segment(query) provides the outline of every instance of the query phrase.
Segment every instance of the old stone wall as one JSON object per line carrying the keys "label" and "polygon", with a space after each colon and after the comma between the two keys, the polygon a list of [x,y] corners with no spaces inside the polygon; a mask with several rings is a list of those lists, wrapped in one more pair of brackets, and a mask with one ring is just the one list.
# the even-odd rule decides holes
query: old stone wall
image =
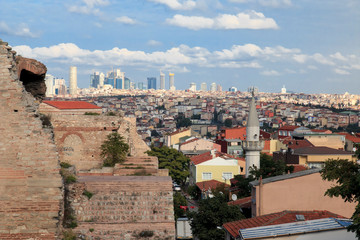
{"label": "old stone wall", "polygon": [[[68,200],[75,215],[78,222],[78,227],[74,230],[88,237],[103,239],[141,239],[145,236],[149,237],[145,239],[174,239],[175,235],[175,230],[173,206],[172,184],[170,177],[141,176],[80,176],[77,183],[69,185]],[[84,191],[91,192],[92,196],[90,199],[84,195]]]}
{"label": "old stone wall", "polygon": [[75,116],[67,115],[51,115],[51,121],[54,128],[55,140],[61,161],[70,163],[76,166],[77,170],[87,170],[101,167],[102,163],[100,156],[100,147],[101,145],[108,135],[115,131],[119,132],[130,146],[130,155],[135,156],[146,156],[145,151],[149,150],[149,148],[139,136],[136,131],[136,122],[130,118],[123,118],[111,116],[105,116],[79,115]]}
{"label": "old stone wall", "polygon": [[[15,52],[4,42],[0,41],[0,131],[1,135],[0,142],[0,239],[56,239],[59,233],[59,224],[61,220],[62,204],[62,181],[59,172],[59,163],[56,148],[52,136],[51,130],[44,129],[37,111],[38,105],[33,95],[25,90],[23,82],[32,82],[29,78],[19,80],[15,58]],[[38,79],[40,79],[36,73],[28,71]]]}

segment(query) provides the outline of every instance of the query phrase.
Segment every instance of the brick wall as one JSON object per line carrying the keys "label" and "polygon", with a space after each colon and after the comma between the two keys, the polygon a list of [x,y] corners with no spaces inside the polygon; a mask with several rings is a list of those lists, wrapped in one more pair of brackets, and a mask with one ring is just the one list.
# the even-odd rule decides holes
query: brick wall
{"label": "brick wall", "polygon": [[138,135],[136,131],[136,124],[135,119],[127,118],[122,118],[111,116],[103,116],[81,115],[74,116],[70,115],[52,115],[51,121],[54,128],[55,140],[61,161],[70,163],[76,166],[77,170],[88,170],[92,168],[98,168],[102,166],[102,161],[100,157],[100,147],[101,145],[108,135],[114,131],[118,131],[124,138],[130,147],[130,154],[133,156],[147,156],[143,153],[150,149]]}
{"label": "brick wall", "polygon": [[58,235],[58,225],[61,219],[62,203],[62,181],[59,172],[58,156],[51,132],[43,128],[37,111],[38,105],[33,96],[25,90],[23,84],[19,80],[14,57],[15,52],[5,43],[0,40],[0,130],[1,134],[0,143],[0,239],[55,239]]}
{"label": "brick wall", "polygon": [[[173,206],[173,197],[171,177],[143,176],[80,176],[77,183],[69,185],[69,191],[68,200],[79,224],[75,231],[80,232],[85,235],[93,236],[97,236],[101,239],[140,239],[139,234],[144,231],[152,231],[154,235],[149,239],[174,239],[175,234],[175,230]],[[89,199],[83,194],[84,190],[91,192],[94,195]],[[89,229],[95,229],[91,233]]]}

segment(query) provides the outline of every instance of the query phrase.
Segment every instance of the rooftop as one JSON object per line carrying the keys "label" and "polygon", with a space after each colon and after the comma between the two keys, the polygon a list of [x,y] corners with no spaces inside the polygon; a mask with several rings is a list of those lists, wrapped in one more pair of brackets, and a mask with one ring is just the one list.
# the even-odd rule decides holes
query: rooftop
{"label": "rooftop", "polygon": [[305,220],[305,221],[310,220],[320,219],[327,218],[343,218],[345,217],[326,211],[316,211],[318,210],[310,211],[289,211],[285,210],[285,211],[269,214],[252,218],[231,222],[226,223],[222,226],[235,238],[239,235],[239,230],[275,225],[280,224],[293,223],[298,221],[296,215],[303,215]]}
{"label": "rooftop", "polygon": [[44,103],[54,107],[58,109],[64,109],[62,110],[69,109],[101,109],[101,107],[99,107],[93,104],[87,102],[81,101],[49,101],[47,100],[42,102]]}
{"label": "rooftop", "polygon": [[304,148],[300,148],[294,149],[294,154],[299,155],[325,155],[323,154],[330,155],[352,155],[352,153],[350,152],[345,151],[331,148],[327,147],[302,147]]}

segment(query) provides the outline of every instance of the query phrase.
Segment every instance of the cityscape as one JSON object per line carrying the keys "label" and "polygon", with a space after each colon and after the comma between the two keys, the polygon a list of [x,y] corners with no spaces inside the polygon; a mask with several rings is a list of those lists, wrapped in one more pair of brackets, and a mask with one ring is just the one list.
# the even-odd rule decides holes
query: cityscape
{"label": "cityscape", "polygon": [[248,0],[93,0],[35,1],[14,0],[2,2],[0,15],[0,240],[256,240],[276,239],[281,240],[360,240],[360,47],[360,2],[353,0],[340,1]]}

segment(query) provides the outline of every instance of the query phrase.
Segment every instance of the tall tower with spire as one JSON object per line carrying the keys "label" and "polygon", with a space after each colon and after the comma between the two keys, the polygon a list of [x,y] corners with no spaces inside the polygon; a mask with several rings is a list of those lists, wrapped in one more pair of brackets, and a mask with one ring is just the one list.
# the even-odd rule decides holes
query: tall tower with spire
{"label": "tall tower with spire", "polygon": [[246,141],[243,142],[243,149],[245,150],[246,168],[246,177],[250,176],[249,175],[249,168],[255,166],[258,170],[260,167],[260,153],[264,146],[264,141],[260,141],[259,136],[260,138],[260,132],[259,121],[255,103],[254,92],[252,92],[252,98],[250,102],[248,119],[246,129]]}

